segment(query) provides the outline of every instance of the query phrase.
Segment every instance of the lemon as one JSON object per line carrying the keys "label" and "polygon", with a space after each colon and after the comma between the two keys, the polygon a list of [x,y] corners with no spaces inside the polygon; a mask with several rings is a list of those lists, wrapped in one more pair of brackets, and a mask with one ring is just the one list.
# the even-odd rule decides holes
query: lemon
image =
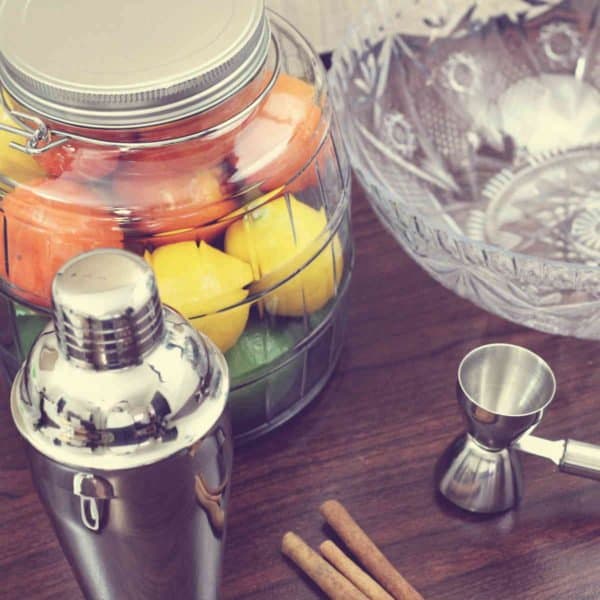
{"label": "lemon", "polygon": [[[9,144],[12,141],[25,145],[26,138],[0,129],[0,174],[10,178],[17,182],[23,182],[44,175],[44,171],[30,155],[10,147]],[[0,125],[7,125],[16,128],[20,127],[5,110],[0,102]]]}
{"label": "lemon", "polygon": [[226,254],[204,242],[198,247],[195,242],[190,241],[165,245],[145,254],[146,261],[153,267],[162,301],[180,312],[200,331],[212,339],[221,351],[225,352],[234,345],[243,332],[249,316],[249,305],[243,304],[224,310],[228,307],[243,302],[249,293],[245,288],[253,279],[251,267],[241,260]]}
{"label": "lemon", "polygon": [[313,313],[321,309],[334,295],[342,274],[343,259],[340,241],[337,235],[322,248],[327,228],[327,218],[323,210],[316,210],[289,194],[261,205],[250,212],[227,228],[225,239],[225,251],[230,255],[250,264],[257,282],[251,288],[253,292],[266,291],[285,281],[265,297],[264,304],[266,310],[273,314],[295,317]]}
{"label": "lemon", "polygon": [[[190,321],[198,331],[200,331],[209,337],[219,348],[223,352],[225,352],[234,346],[244,331],[249,315],[249,304],[242,304],[219,313],[209,314],[199,318],[190,318]],[[223,304],[228,306],[243,301],[248,295],[248,291],[239,291],[230,295],[225,302],[225,297],[221,297]],[[201,314],[207,310],[204,306],[199,310],[195,310],[193,314]]]}

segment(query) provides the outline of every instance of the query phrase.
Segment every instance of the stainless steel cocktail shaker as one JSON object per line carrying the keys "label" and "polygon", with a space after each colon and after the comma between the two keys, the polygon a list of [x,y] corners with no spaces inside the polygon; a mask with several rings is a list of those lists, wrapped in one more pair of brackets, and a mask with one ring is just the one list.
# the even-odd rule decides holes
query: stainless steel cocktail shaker
{"label": "stainless steel cocktail shaker", "polygon": [[151,269],[140,258],[120,250],[96,250],[73,259],[60,270],[53,283],[54,321],[41,333],[13,384],[11,399],[13,418],[27,444],[33,479],[67,557],[87,599],[215,599],[218,595],[232,463],[232,439],[226,407],[228,376],[226,362],[215,346],[172,310],[161,305]]}

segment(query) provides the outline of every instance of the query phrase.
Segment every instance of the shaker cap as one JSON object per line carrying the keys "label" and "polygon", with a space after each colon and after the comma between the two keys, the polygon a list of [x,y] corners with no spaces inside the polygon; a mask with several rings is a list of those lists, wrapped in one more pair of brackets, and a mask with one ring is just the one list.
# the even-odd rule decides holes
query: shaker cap
{"label": "shaker cap", "polygon": [[34,344],[12,387],[11,406],[14,420],[21,434],[42,454],[58,462],[76,467],[112,470],[136,467],[161,460],[195,444],[213,428],[225,409],[228,390],[228,370],[224,357],[209,339],[199,333],[178,313],[160,304],[152,271],[141,258],[123,250],[101,249],[82,254],[66,264],[56,276],[53,286],[54,321],[45,328]]}
{"label": "shaker cap", "polygon": [[4,0],[0,5],[0,81],[18,102],[36,113],[52,120],[70,125],[97,128],[132,128],[166,123],[207,110],[231,96],[254,77],[267,57],[270,40],[270,30],[264,7],[264,0],[202,0],[165,2],[161,0],[27,0]]}
{"label": "shaker cap", "polygon": [[64,355],[81,366],[99,370],[124,367],[137,364],[152,350],[163,335],[164,329],[162,310],[153,273],[148,264],[135,255],[118,249],[101,249],[82,254],[67,262],[56,274],[52,287],[54,324],[59,347]]}

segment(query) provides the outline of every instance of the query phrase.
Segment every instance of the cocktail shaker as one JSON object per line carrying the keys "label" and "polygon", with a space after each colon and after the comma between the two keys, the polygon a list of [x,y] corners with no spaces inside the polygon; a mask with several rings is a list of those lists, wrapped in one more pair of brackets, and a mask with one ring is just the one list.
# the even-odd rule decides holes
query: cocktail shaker
{"label": "cocktail shaker", "polygon": [[232,439],[227,411],[228,375],[226,362],[217,348],[174,311],[161,305],[152,271],[142,259],[121,250],[95,250],[71,260],[58,273],[52,286],[54,319],[39,336],[12,386],[11,401],[13,419],[26,441],[33,480],[86,598],[93,599],[213,599],[218,597],[232,463]]}

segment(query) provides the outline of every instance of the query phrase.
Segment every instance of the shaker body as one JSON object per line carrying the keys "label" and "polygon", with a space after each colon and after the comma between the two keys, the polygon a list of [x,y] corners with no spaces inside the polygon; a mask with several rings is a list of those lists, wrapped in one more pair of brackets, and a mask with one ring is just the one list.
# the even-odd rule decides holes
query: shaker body
{"label": "shaker body", "polygon": [[28,445],[28,454],[35,486],[49,515],[62,547],[88,600],[130,599],[217,600],[219,593],[233,452],[229,414],[226,410],[209,433],[193,446],[156,463],[137,468],[111,471],[90,469],[82,470],[57,463]]}

